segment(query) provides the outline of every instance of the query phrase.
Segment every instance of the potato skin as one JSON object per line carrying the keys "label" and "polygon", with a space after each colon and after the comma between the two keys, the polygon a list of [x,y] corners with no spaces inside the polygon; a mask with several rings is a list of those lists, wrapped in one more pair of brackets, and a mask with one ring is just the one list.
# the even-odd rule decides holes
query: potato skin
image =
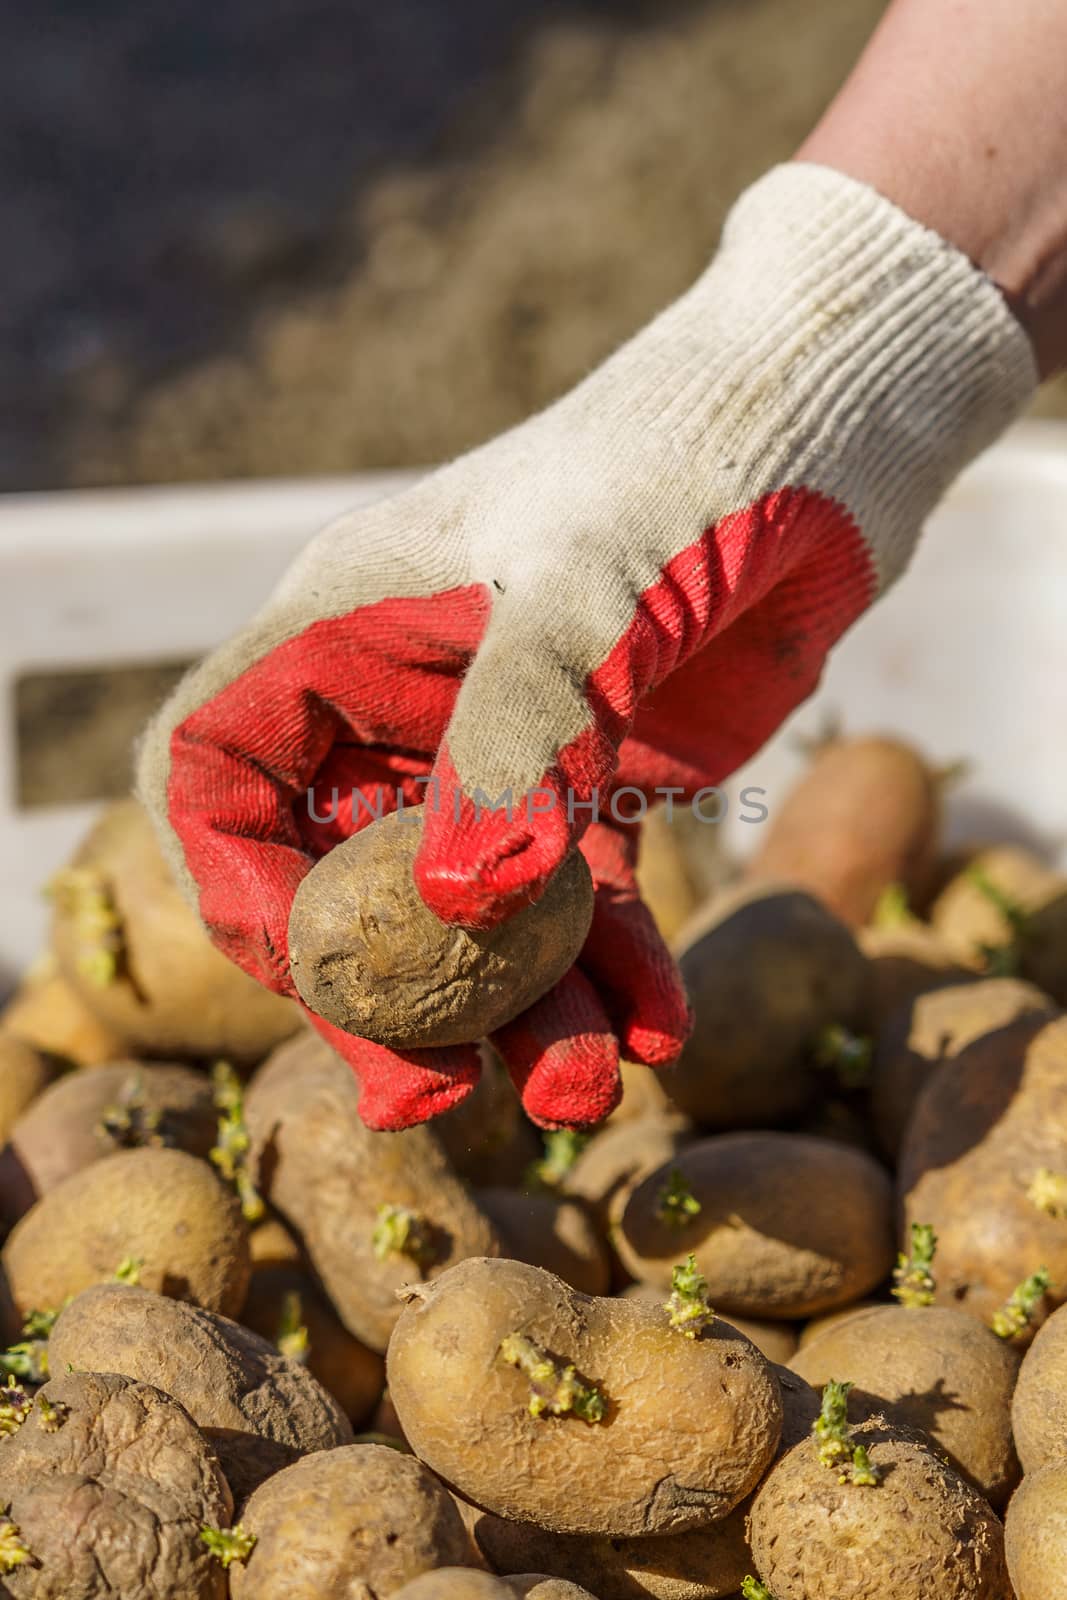
{"label": "potato skin", "polygon": [[1054,1002],[1031,984],[1010,978],[975,979],[956,986],[945,986],[920,995],[890,1016],[877,1036],[873,1054],[870,1090],[872,1107],[880,1145],[891,1159],[896,1159],[918,1095],[936,1067],[984,1035],[991,1033],[1025,1015],[1055,1014]]}
{"label": "potato skin", "polygon": [[56,1307],[89,1286],[109,1280],[126,1257],[140,1261],[139,1280],[144,1287],[230,1315],[239,1312],[249,1283],[250,1265],[247,1231],[236,1196],[206,1163],[175,1149],[145,1149],[120,1152],[77,1172],[46,1194],[16,1225],[3,1248],[2,1258],[15,1304],[23,1314],[33,1307]]}
{"label": "potato skin", "polygon": [[[724,1517],[751,1490],[776,1448],[783,1420],[778,1385],[762,1354],[727,1325],[714,1323],[699,1340],[687,1340],[669,1327],[665,1313],[641,1302],[595,1299],[578,1294],[549,1274],[516,1261],[466,1260],[430,1284],[416,1288],[393,1333],[387,1358],[387,1385],[401,1425],[415,1453],[466,1499],[499,1515],[537,1523],[553,1531],[629,1535],[680,1531]],[[519,1331],[601,1388],[609,1406],[607,1423],[587,1423],[573,1416],[531,1416],[527,1377],[498,1357],[502,1339]]]}
{"label": "potato skin", "polygon": [[902,883],[912,903],[922,903],[930,887],[936,852],[940,810],[937,778],[914,747],[883,735],[829,740],[813,754],[809,767],[761,831],[760,848],[745,873],[752,882],[789,881],[809,891],[850,925],[858,927],[869,919],[882,892],[891,884]]}
{"label": "potato skin", "polygon": [[1067,1232],[1061,1219],[1044,1213],[1027,1195],[1035,1176],[1043,1167],[1067,1176],[1067,1018],[1046,1019],[1040,1014],[1024,1017],[979,1039],[937,1068],[919,1096],[903,1143],[898,1178],[905,1224],[932,1223],[939,1238],[935,1277],[939,1303],[958,1306],[986,1323],[1028,1273],[1046,1265],[1053,1279],[1048,1304],[1058,1304],[1067,1292]]}
{"label": "potato skin", "polygon": [[[22,1567],[4,1576],[3,1593],[41,1600],[157,1600],[160,1595],[181,1595],[183,1600],[224,1600],[226,1577],[199,1539],[202,1526],[227,1527],[233,1511],[231,1494],[215,1456],[181,1405],[158,1389],[120,1376],[79,1373],[55,1377],[45,1386],[29,1417],[0,1448],[0,1494],[39,1565]],[[67,1409],[62,1425],[50,1432],[42,1425],[41,1399]]]}
{"label": "potato skin", "polygon": [[1023,849],[1008,844],[980,852],[943,888],[930,912],[932,923],[947,945],[965,959],[981,958],[983,946],[993,950],[1011,945],[1015,934],[1007,918],[973,878],[976,870],[1026,914],[1026,931],[1018,946],[1019,974],[1034,983],[1061,1005],[1067,1005],[1067,878],[1047,867],[1038,857]]}
{"label": "potato skin", "polygon": [[888,926],[870,925],[857,931],[857,942],[870,963],[872,1028],[876,1036],[884,1023],[897,1009],[921,995],[943,987],[964,984],[980,976],[977,963],[965,966],[946,946],[938,933],[925,922],[908,920],[902,923]]}
{"label": "potato skin", "polygon": [[59,896],[53,922],[52,945],[61,974],[92,1013],[126,1042],[126,1053],[167,1058],[224,1058],[237,1065],[253,1065],[300,1026],[300,1014],[293,1002],[267,990],[217,950],[173,881],[146,813],[137,802],[129,798],[107,808],[76,851],[71,865],[98,872],[119,914],[125,950],[124,967],[113,982],[102,985],[89,981],[79,969],[80,937],[75,918]]}
{"label": "potato skin", "polygon": [[389,1596],[408,1581],[438,1566],[482,1565],[452,1499],[429,1471],[414,1459],[382,1444],[352,1444],[309,1454],[263,1483],[247,1502],[241,1521],[258,1540],[247,1562],[230,1568],[231,1600],[321,1600],[324,1595],[345,1593]]}
{"label": "potato skin", "polygon": [[412,865],[422,837],[423,806],[385,816],[341,843],[318,861],[296,890],[289,921],[289,957],[293,982],[306,1005],[337,1027],[394,1049],[455,1045],[483,1039],[541,998],[573,964],[588,934],[593,908],[592,879],[583,855],[574,849],[555,873],[540,898],[491,930],[479,931],[445,924],[426,906],[415,885]]}
{"label": "potato skin", "polygon": [[650,1115],[617,1123],[611,1122],[596,1132],[560,1185],[564,1193],[582,1200],[591,1208],[602,1229],[607,1229],[621,1212],[621,1206],[640,1177],[664,1164],[697,1136],[689,1118],[669,1111],[663,1114]]}
{"label": "potato skin", "polygon": [[747,886],[718,898],[677,959],[694,1012],[693,1031],[676,1065],[660,1073],[660,1082],[677,1108],[708,1129],[736,1129],[779,1123],[802,1113],[817,1084],[810,1060],[813,1044],[825,1024],[861,1025],[866,1012],[869,980],[868,965],[848,928],[808,894],[792,888]]}
{"label": "potato skin", "polygon": [[[791,1323],[732,1317],[726,1319],[729,1324],[753,1343],[770,1362],[787,1364],[797,1348],[797,1333]],[[661,1307],[666,1297],[662,1287],[647,1283],[634,1282],[619,1292],[621,1298],[642,1300]]]}
{"label": "potato skin", "polygon": [[1062,1307],[1053,1313],[1039,1330],[1022,1361],[1013,1396],[1012,1419],[1015,1441],[1024,1472],[1028,1475],[1067,1457],[1067,1307]]}
{"label": "potato skin", "polygon": [[351,1442],[352,1428],[340,1408],[306,1369],[280,1355],[276,1348],[249,1330],[217,1314],[131,1286],[106,1283],[83,1292],[62,1311],[52,1332],[49,1349],[51,1369],[62,1372],[68,1363],[77,1370],[117,1372],[162,1389],[181,1403],[215,1449],[239,1510],[244,1499],[264,1479],[305,1453]]}
{"label": "potato skin", "polygon": [[927,1434],[941,1447],[956,1470],[998,1509],[1004,1505],[1021,1472],[1013,1444],[1011,1424],[1012,1395],[1019,1366],[1019,1354],[963,1311],[937,1306],[911,1309],[896,1305],[861,1312],[823,1333],[795,1355],[789,1366],[819,1390],[830,1378],[855,1384],[849,1399],[849,1415],[855,1418],[883,1413],[907,1427]]}
{"label": "potato skin", "polygon": [[259,1192],[276,1208],[300,1240],[339,1317],[352,1334],[372,1350],[384,1351],[401,1309],[395,1291],[420,1274],[414,1263],[402,1256],[378,1260],[371,1240],[382,1204],[404,1205],[426,1217],[433,1228],[439,1256],[423,1270],[431,1277],[465,1256],[495,1254],[499,1247],[494,1228],[452,1170],[434,1127],[426,1125],[391,1134],[369,1130],[358,1115],[359,1089],[349,1067],[310,1030],[276,1051],[252,1079],[244,1104]]}
{"label": "potato skin", "polygon": [[[890,1180],[871,1157],[842,1144],[797,1134],[760,1132],[725,1134],[688,1146],[669,1164],[648,1175],[630,1195],[615,1242],[624,1264],[638,1278],[669,1289],[673,1263],[693,1252],[706,1279],[711,1304],[725,1315],[798,1319],[848,1303],[875,1287],[890,1271],[893,1260]],[[673,1169],[679,1172],[702,1209],[682,1226],[670,1226],[657,1216],[658,1199]]]}
{"label": "potato skin", "polygon": [[579,1201],[552,1194],[527,1194],[511,1188],[477,1189],[475,1199],[500,1235],[504,1255],[544,1268],[579,1291],[592,1296],[604,1296],[610,1291],[611,1268],[608,1253],[588,1213]]}
{"label": "potato skin", "polygon": [[1027,1475],[1011,1500],[1005,1516],[1005,1546],[1008,1569],[1016,1600],[1067,1600],[1067,1461],[1058,1461]]}
{"label": "potato skin", "polygon": [[864,1444],[883,1481],[873,1488],[839,1483],[837,1473],[821,1465],[813,1441],[803,1440],[774,1466],[754,1498],[748,1532],[757,1572],[777,1600],[934,1600],[1008,1600],[1002,1524],[982,1497],[914,1434],[875,1418],[853,1429],[857,1442]]}
{"label": "potato skin", "polygon": [[58,1072],[57,1064],[27,1042],[0,1028],[0,1139],[6,1140],[18,1120],[56,1077]]}
{"label": "potato skin", "polygon": [[0,1209],[9,1220],[15,1220],[40,1197],[75,1172],[123,1147],[100,1125],[104,1113],[134,1093],[146,1111],[159,1117],[155,1141],[205,1158],[215,1142],[217,1119],[210,1080],[204,1072],[180,1065],[117,1061],[94,1070],[69,1073],[44,1091],[17,1120],[0,1155]]}
{"label": "potato skin", "polygon": [[588,1590],[572,1583],[542,1574],[528,1573],[505,1578],[495,1577],[468,1569],[443,1568],[422,1575],[396,1592],[392,1600],[598,1600]]}
{"label": "potato skin", "polygon": [[0,1015],[0,1030],[23,1040],[42,1053],[79,1066],[94,1067],[120,1059],[129,1051],[122,1035],[102,1022],[86,1005],[76,990],[55,968],[50,956],[47,961],[49,970],[39,977],[33,971],[24,980]]}

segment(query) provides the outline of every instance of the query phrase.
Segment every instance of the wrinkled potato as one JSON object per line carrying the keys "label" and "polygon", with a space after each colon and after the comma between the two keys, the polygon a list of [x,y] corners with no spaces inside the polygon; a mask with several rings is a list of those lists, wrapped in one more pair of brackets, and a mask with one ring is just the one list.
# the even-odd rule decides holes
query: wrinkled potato
{"label": "wrinkled potato", "polygon": [[188,1058],[223,1057],[237,1065],[255,1063],[300,1026],[300,1014],[293,1002],[268,991],[216,949],[170,875],[147,815],[136,801],[128,798],[107,808],[52,886],[55,906],[52,941],[60,972],[87,1007],[124,1041],[125,1054]]}
{"label": "wrinkled potato", "polygon": [[939,1239],[935,1275],[938,1300],[989,1322],[1022,1280],[1042,1266],[1052,1274],[1048,1302],[1057,1305],[1067,1294],[1067,1229],[1062,1214],[1067,1202],[1067,1017],[1047,1021],[1041,1013],[1023,1017],[979,1039],[938,1066],[919,1095],[902,1147],[898,1178],[905,1224],[932,1224]]}
{"label": "wrinkled potato", "polygon": [[547,1272],[512,1260],[466,1260],[429,1284],[413,1286],[388,1348],[387,1381],[401,1426],[415,1453],[465,1498],[489,1511],[556,1531],[626,1535],[677,1532],[726,1516],[753,1487],[776,1449],[782,1426],[782,1404],[775,1376],[757,1349],[727,1325],[714,1322],[693,1340],[671,1327],[667,1313],[644,1303],[581,1296]]}
{"label": "wrinkled potato", "polygon": [[1005,1516],[1005,1549],[1010,1579],[1016,1600],[1067,1600],[1067,1460],[1061,1460],[1027,1475],[1011,1500]]}
{"label": "wrinkled potato", "polygon": [[424,808],[416,807],[378,820],[335,847],[317,862],[298,887],[289,918],[289,955],[293,981],[307,1007],[339,1028],[394,1049],[457,1045],[486,1037],[540,999],[571,967],[588,935],[593,909],[592,879],[581,851],[571,851],[538,900],[490,930],[478,931],[443,923],[424,903],[414,883],[413,861],[420,842]]}
{"label": "wrinkled potato", "polygon": [[3,1594],[39,1600],[154,1600],[170,1595],[185,1600],[224,1600],[227,1579],[199,1537],[203,1527],[228,1528],[233,1510],[231,1494],[214,1453],[184,1409],[162,1390],[121,1376],[77,1373],[55,1377],[40,1391],[28,1415],[0,1448],[0,1497],[34,1561],[4,1572]]}
{"label": "wrinkled potato", "polygon": [[443,1568],[420,1576],[396,1592],[395,1600],[599,1600],[586,1589],[567,1581],[531,1573],[502,1578],[468,1569]]}
{"label": "wrinkled potato", "polygon": [[612,1275],[608,1253],[587,1211],[579,1201],[551,1194],[526,1194],[515,1189],[496,1188],[476,1190],[477,1203],[500,1235],[504,1255],[541,1267],[561,1278],[572,1287],[590,1296],[607,1295]]}
{"label": "wrinkled potato", "polygon": [[241,1323],[301,1362],[335,1399],[356,1426],[365,1421],[376,1408],[384,1383],[384,1364],[381,1355],[368,1349],[347,1331],[316,1284],[298,1264],[254,1263],[251,1282],[240,1316]]}
{"label": "wrinkled potato", "polygon": [[77,1172],[49,1191],[16,1225],[3,1248],[2,1259],[16,1307],[24,1314],[34,1307],[57,1307],[90,1286],[110,1280],[127,1259],[137,1263],[139,1282],[146,1288],[233,1316],[240,1310],[248,1287],[250,1268],[247,1231],[236,1195],[225,1187],[209,1165],[181,1151],[153,1148],[120,1152]]}
{"label": "wrinkled potato", "polygon": [[694,1029],[677,1063],[660,1074],[660,1082],[677,1107],[705,1127],[730,1129],[774,1124],[800,1114],[811,1099],[818,1081],[812,1060],[823,1030],[832,1025],[861,1029],[868,1003],[868,966],[850,931],[810,895],[790,888],[747,886],[718,898],[678,960],[694,1012]]}
{"label": "wrinkled potato", "polygon": [[15,1221],[38,1199],[76,1171],[126,1147],[166,1145],[206,1158],[216,1138],[217,1117],[210,1080],[203,1072],[184,1066],[120,1061],[88,1071],[69,1073],[44,1092],[16,1122],[0,1155],[0,1214]]}
{"label": "wrinkled potato", "polygon": [[1062,1307],[1051,1315],[1037,1333],[1022,1362],[1013,1395],[1012,1418],[1015,1442],[1024,1472],[1028,1474],[1067,1458],[1067,1307]]}
{"label": "wrinkled potato", "polygon": [[[794,1326],[789,1323],[732,1316],[727,1319],[730,1325],[750,1340],[773,1363],[787,1364],[797,1348],[797,1335]],[[621,1298],[641,1300],[663,1306],[665,1298],[664,1288],[647,1283],[632,1283],[621,1291]]]}
{"label": "wrinkled potato", "polygon": [[1067,1006],[1067,878],[1047,867],[1037,856],[1016,846],[1002,845],[976,853],[956,876],[943,887],[931,910],[931,922],[948,947],[963,960],[984,960],[995,969],[1017,972],[1062,1004]]}
{"label": "wrinkled potato", "polygon": [[1002,1525],[985,1500],[916,1434],[874,1418],[853,1429],[855,1441],[865,1447],[881,1481],[873,1486],[859,1486],[821,1463],[814,1440],[801,1441],[773,1467],[754,1498],[749,1524],[750,1542],[758,1574],[776,1600],[944,1600],[1008,1600]]}
{"label": "wrinkled potato", "polygon": [[629,1198],[614,1242],[622,1260],[636,1278],[669,1289],[673,1264],[692,1252],[707,1281],[711,1304],[725,1315],[798,1319],[845,1304],[872,1290],[889,1273],[894,1260],[891,1227],[891,1188],[887,1175],[873,1159],[848,1146],[802,1135],[775,1132],[725,1134],[688,1146],[669,1164],[644,1178]]}
{"label": "wrinkled potato", "polygon": [[832,1379],[852,1382],[848,1413],[855,1418],[879,1414],[930,1436],[942,1449],[953,1466],[998,1509],[1004,1505],[1020,1474],[1011,1429],[1012,1394],[1020,1363],[1017,1352],[967,1314],[949,1307],[896,1305],[866,1310],[828,1329],[792,1357],[791,1368],[818,1389]]}
{"label": "wrinkled potato", "polygon": [[870,1091],[872,1107],[881,1146],[894,1160],[899,1152],[909,1118],[919,1094],[935,1067],[979,1038],[1003,1028],[1021,1016],[1054,1013],[1054,1003],[1031,984],[1009,978],[989,978],[939,988],[916,997],[886,1019],[877,1037],[872,1059]]}
{"label": "wrinkled potato", "polygon": [[103,1023],[84,1002],[76,989],[55,968],[54,957],[44,958],[42,974],[32,970],[0,1014],[0,1030],[19,1038],[45,1054],[82,1067],[93,1067],[120,1059],[128,1052],[127,1042],[119,1032]]}
{"label": "wrinkled potato", "polygon": [[966,983],[980,976],[977,963],[965,964],[947,947],[939,934],[926,923],[909,916],[900,922],[888,925],[869,925],[857,931],[857,942],[868,960],[871,980],[871,1021],[876,1036],[884,1023],[898,1008],[922,995],[943,987]]}
{"label": "wrinkled potato", "polygon": [[0,1140],[6,1141],[18,1120],[57,1076],[58,1070],[56,1063],[30,1044],[13,1034],[0,1029]]}
{"label": "wrinkled potato", "polygon": [[883,891],[893,884],[903,885],[911,902],[921,904],[930,888],[936,856],[940,809],[938,780],[916,749],[892,737],[868,736],[827,741],[814,754],[807,770],[760,831],[760,847],[745,872],[751,882],[788,882],[807,890],[851,926],[859,927],[869,919]]}
{"label": "wrinkled potato", "polygon": [[389,1596],[412,1579],[439,1566],[481,1566],[481,1562],[451,1496],[419,1462],[385,1445],[354,1444],[309,1454],[263,1483],[247,1502],[241,1522],[257,1541],[246,1563],[231,1567],[231,1600],[323,1600],[324,1595]]}
{"label": "wrinkled potato", "polygon": [[353,1429],[337,1404],[307,1370],[248,1329],[218,1314],[129,1285],[105,1284],[87,1290],[62,1311],[50,1335],[49,1358],[52,1372],[65,1370],[117,1372],[164,1390],[183,1405],[215,1449],[239,1510],[244,1498],[265,1478],[308,1452],[351,1442]]}
{"label": "wrinkled potato", "polygon": [[[496,1231],[452,1170],[435,1129],[427,1124],[394,1134],[368,1130],[358,1115],[359,1088],[347,1064],[319,1038],[308,1031],[276,1052],[253,1078],[244,1104],[258,1189],[296,1233],[340,1318],[352,1334],[373,1350],[384,1351],[401,1308],[395,1292],[414,1278],[431,1277],[466,1256],[497,1253]],[[398,1207],[410,1212],[422,1237],[417,1258],[395,1251],[376,1253],[383,1207]]]}

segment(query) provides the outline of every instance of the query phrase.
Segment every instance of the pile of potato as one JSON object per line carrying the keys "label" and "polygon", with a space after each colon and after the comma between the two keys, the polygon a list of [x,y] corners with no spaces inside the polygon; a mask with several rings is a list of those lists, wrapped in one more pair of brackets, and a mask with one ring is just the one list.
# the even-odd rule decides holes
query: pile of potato
{"label": "pile of potato", "polygon": [[653,910],[675,939],[696,1018],[678,1065],[661,1075],[625,1066],[623,1100],[601,1128],[543,1135],[526,1120],[492,1054],[475,1095],[437,1123],[394,1134],[363,1126],[354,1077],[291,1004],[266,993],[215,952],[168,878],[146,818],[132,801],[111,808],[52,886],[54,938],[0,1018],[0,1369],[0,1594],[44,1600],[641,1600],[1067,1600],[1067,1015],[1067,881],[1022,849],[986,842],[948,859],[938,839],[943,776],[899,742],[833,739],[770,818],[758,857],[726,888],[702,894],[686,854],[659,828]]}

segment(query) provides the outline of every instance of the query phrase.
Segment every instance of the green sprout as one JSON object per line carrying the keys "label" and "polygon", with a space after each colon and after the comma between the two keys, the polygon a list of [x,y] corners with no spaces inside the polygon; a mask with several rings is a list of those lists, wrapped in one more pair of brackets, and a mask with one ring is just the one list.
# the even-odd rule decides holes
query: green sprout
{"label": "green sprout", "polygon": [[217,1529],[206,1525],[201,1528],[200,1539],[215,1559],[227,1570],[234,1562],[245,1563],[257,1543],[257,1536],[248,1530],[240,1522],[229,1529]]}
{"label": "green sprout", "polygon": [[244,1118],[244,1090],[240,1079],[229,1063],[218,1061],[212,1071],[214,1102],[219,1115],[215,1145],[208,1155],[224,1179],[233,1186],[240,1200],[243,1214],[247,1222],[257,1222],[263,1218],[265,1206],[253,1183],[248,1166],[248,1157],[251,1143]]}
{"label": "green sprout", "polygon": [[289,1290],[283,1297],[282,1308],[275,1341],[276,1346],[281,1354],[301,1365],[306,1364],[310,1351],[309,1328],[304,1324],[301,1294],[296,1290]]}
{"label": "green sprout", "polygon": [[975,864],[967,869],[965,877],[994,908],[1004,920],[1009,931],[1007,940],[997,944],[981,942],[976,947],[977,953],[983,958],[985,976],[1009,977],[1018,975],[1021,963],[1022,950],[1029,936],[1029,915],[1020,902],[1003,891],[989,876],[981,866]]}
{"label": "green sprout", "polygon": [[55,874],[44,891],[61,912],[70,916],[73,930],[75,967],[79,974],[95,987],[104,988],[116,981],[122,971],[125,955],[122,921],[107,880],[97,868],[69,867]]}
{"label": "green sprout", "polygon": [[31,1310],[27,1314],[22,1329],[24,1339],[0,1353],[0,1373],[36,1384],[44,1383],[49,1376],[48,1357],[48,1340],[59,1313],[55,1310]]}
{"label": "green sprout", "polygon": [[116,1268],[114,1275],[114,1281],[132,1286],[138,1286],[140,1282],[140,1275],[141,1269],[144,1265],[144,1258],[125,1256]]}
{"label": "green sprout", "polygon": [[159,1109],[150,1107],[146,1104],[144,1081],[141,1072],[136,1072],[125,1081],[114,1104],[104,1109],[96,1130],[100,1138],[122,1148],[159,1147],[169,1142],[161,1130],[162,1115]]}
{"label": "green sprout", "polygon": [[595,1384],[586,1384],[578,1377],[574,1365],[562,1366],[544,1349],[522,1333],[515,1332],[506,1336],[499,1346],[498,1354],[506,1363],[521,1370],[529,1381],[531,1396],[529,1403],[530,1416],[537,1417],[547,1414],[557,1416],[571,1414],[588,1423],[601,1423],[606,1415],[607,1404],[603,1395]]}
{"label": "green sprout", "polygon": [[910,907],[907,887],[899,882],[892,882],[885,887],[879,895],[871,917],[871,926],[880,929],[893,929],[916,925],[919,921]]}
{"label": "green sprout", "polygon": [[69,1416],[70,1408],[66,1403],[59,1401],[52,1402],[42,1394],[37,1395],[38,1419],[39,1425],[43,1431],[51,1433],[58,1432]]}
{"label": "green sprout", "polygon": [[19,1568],[36,1560],[31,1551],[22,1538],[20,1529],[10,1516],[10,1504],[0,1515],[0,1574],[7,1575]]}
{"label": "green sprout", "polygon": [[818,1447],[818,1456],[822,1466],[839,1471],[839,1484],[852,1483],[859,1486],[876,1486],[880,1480],[878,1472],[870,1461],[866,1448],[854,1441],[847,1417],[847,1402],[852,1383],[829,1380],[823,1389],[821,1410],[812,1427],[812,1433]]}
{"label": "green sprout", "polygon": [[32,1407],[33,1399],[27,1389],[13,1376],[9,1376],[6,1384],[0,1391],[0,1436],[6,1437],[16,1433],[25,1421]]}
{"label": "green sprout", "polygon": [[742,1600],[776,1600],[769,1589],[755,1577],[748,1575],[742,1579],[741,1590]]}
{"label": "green sprout", "polygon": [[1061,1220],[1067,1217],[1067,1174],[1055,1172],[1048,1168],[1041,1168],[1036,1172],[1027,1192],[1027,1198],[1035,1207],[1054,1219]]}
{"label": "green sprout", "polygon": [[690,1252],[684,1264],[677,1264],[672,1268],[671,1293],[663,1308],[668,1312],[670,1325],[689,1339],[694,1339],[715,1321],[715,1314],[709,1302],[707,1281],[697,1268],[695,1256]]}
{"label": "green sprout", "polygon": [[526,1168],[526,1182],[528,1187],[537,1190],[554,1190],[559,1188],[589,1141],[589,1136],[576,1129],[566,1127],[546,1132],[543,1137],[543,1154]]}
{"label": "green sprout", "polygon": [[934,1304],[936,1283],[931,1269],[938,1244],[937,1236],[931,1224],[912,1223],[911,1228],[911,1254],[900,1253],[893,1274],[894,1286],[892,1294],[902,1306],[914,1309]]}
{"label": "green sprout", "polygon": [[1027,1329],[1045,1295],[1051,1286],[1050,1272],[1045,1268],[1040,1268],[1017,1286],[1003,1306],[994,1313],[991,1322],[992,1331],[999,1337],[1006,1340],[1013,1338]]}
{"label": "green sprout", "polygon": [[422,1214],[401,1205],[387,1203],[378,1207],[377,1218],[371,1237],[372,1248],[377,1259],[383,1261],[393,1256],[407,1257],[421,1270],[434,1260],[436,1252],[431,1225]]}
{"label": "green sprout", "polygon": [[693,1194],[681,1171],[674,1166],[658,1193],[655,1213],[659,1221],[671,1228],[682,1229],[701,1211],[701,1204]]}
{"label": "green sprout", "polygon": [[823,1027],[815,1038],[814,1059],[816,1067],[835,1070],[841,1089],[849,1090],[863,1088],[869,1083],[872,1058],[872,1040],[867,1036],[857,1034],[842,1024],[834,1023]]}

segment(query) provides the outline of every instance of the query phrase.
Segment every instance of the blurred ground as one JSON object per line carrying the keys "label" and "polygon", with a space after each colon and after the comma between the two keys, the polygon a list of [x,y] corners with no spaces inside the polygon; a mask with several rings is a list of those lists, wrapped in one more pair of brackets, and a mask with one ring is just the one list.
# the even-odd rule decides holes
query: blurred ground
{"label": "blurred ground", "polygon": [[882,8],[880,0],[407,0],[191,0],[176,8],[159,0],[48,0],[4,22],[1,226],[5,240],[5,291],[0,303],[0,488],[320,472],[435,461],[499,430],[564,389],[690,280],[708,258],[730,198],[769,164],[788,155],[847,71]]}

